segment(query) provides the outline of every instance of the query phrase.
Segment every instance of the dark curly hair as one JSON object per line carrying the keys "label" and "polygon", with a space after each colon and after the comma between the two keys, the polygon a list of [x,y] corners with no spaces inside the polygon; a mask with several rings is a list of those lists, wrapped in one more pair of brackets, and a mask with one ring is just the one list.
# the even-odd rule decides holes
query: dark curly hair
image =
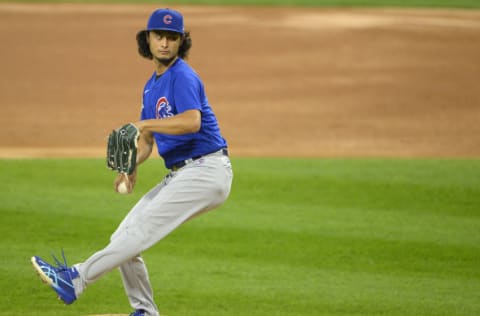
{"label": "dark curly hair", "polygon": [[[153,59],[153,56],[150,50],[149,45],[147,41],[148,31],[144,30],[137,33],[136,38],[138,46],[138,51],[141,56],[148,59]],[[192,45],[192,40],[190,36],[190,32],[186,31],[183,35],[182,42],[179,48],[178,56],[183,59],[187,59],[189,51]]]}

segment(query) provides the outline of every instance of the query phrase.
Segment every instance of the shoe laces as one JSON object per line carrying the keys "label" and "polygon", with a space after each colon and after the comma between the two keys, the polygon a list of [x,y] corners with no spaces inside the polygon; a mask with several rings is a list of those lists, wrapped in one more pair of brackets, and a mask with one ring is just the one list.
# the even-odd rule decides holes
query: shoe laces
{"label": "shoe laces", "polygon": [[55,266],[54,267],[57,272],[65,271],[69,269],[66,258],[64,252],[63,248],[61,251],[61,252],[63,260],[63,263],[59,260],[57,258],[53,253],[51,254],[55,262]]}

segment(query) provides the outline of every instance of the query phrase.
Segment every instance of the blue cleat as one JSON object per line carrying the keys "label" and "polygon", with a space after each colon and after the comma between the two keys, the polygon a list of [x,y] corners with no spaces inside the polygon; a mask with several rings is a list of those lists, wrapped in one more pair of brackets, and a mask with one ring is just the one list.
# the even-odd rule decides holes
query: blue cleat
{"label": "blue cleat", "polygon": [[136,311],[131,313],[129,316],[143,316],[145,315],[145,311],[143,310],[136,310]]}
{"label": "blue cleat", "polygon": [[54,267],[37,256],[32,257],[31,260],[34,268],[42,280],[44,282],[54,289],[60,299],[66,304],[72,304],[76,299],[75,291],[72,280],[79,276],[78,271],[73,267],[68,267],[64,254],[61,252],[65,263],[61,263],[54,255],[53,257],[56,263]]}

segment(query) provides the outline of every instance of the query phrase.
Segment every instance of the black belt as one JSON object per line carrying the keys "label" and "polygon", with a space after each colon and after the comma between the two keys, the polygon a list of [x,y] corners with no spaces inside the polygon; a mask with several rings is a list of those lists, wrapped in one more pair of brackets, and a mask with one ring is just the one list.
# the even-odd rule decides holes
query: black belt
{"label": "black belt", "polygon": [[193,157],[189,159],[182,161],[174,165],[170,168],[173,171],[177,171],[189,163],[199,159],[205,156],[218,152],[225,156],[228,156],[228,150],[225,148],[221,149],[221,150],[204,155]]}

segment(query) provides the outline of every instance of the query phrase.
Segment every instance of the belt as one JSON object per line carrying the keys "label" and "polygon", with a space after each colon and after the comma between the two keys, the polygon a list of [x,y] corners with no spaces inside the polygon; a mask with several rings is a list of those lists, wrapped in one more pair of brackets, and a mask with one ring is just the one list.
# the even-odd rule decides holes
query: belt
{"label": "belt", "polygon": [[228,150],[225,148],[222,149],[211,153],[209,153],[204,155],[198,156],[193,157],[183,161],[181,161],[174,165],[170,168],[173,171],[177,171],[189,163],[190,163],[203,157],[216,153],[220,153],[225,156],[228,156]]}

